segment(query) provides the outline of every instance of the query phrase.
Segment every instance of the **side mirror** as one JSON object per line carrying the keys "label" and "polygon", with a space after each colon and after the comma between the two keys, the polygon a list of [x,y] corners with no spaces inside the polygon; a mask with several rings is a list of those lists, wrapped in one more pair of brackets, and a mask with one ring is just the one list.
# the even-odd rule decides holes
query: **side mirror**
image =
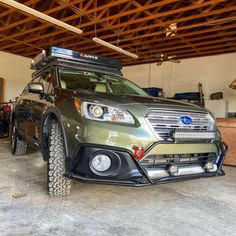
{"label": "side mirror", "polygon": [[42,94],[44,94],[44,87],[42,83],[29,83],[28,85],[28,89],[29,93]]}

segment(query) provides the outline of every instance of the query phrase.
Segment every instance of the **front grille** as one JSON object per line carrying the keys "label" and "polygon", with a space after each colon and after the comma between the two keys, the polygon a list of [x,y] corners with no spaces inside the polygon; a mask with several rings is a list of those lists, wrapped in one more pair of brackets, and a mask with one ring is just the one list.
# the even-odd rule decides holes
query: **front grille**
{"label": "front grille", "polygon": [[152,155],[148,156],[141,161],[141,165],[146,168],[162,167],[165,168],[169,166],[174,164],[179,166],[188,165],[201,164],[199,165],[203,166],[208,162],[214,162],[216,161],[216,157],[215,153],[197,153],[193,154],[178,154],[158,155]]}
{"label": "front grille", "polygon": [[[182,130],[203,131],[212,131],[214,127],[214,122],[210,115],[206,113],[193,112],[173,111],[168,111],[152,110],[148,113],[147,118],[148,122],[158,135],[162,138],[168,138],[173,130]],[[181,121],[181,117],[183,116],[188,116],[192,118],[192,124],[188,125],[182,124]]]}

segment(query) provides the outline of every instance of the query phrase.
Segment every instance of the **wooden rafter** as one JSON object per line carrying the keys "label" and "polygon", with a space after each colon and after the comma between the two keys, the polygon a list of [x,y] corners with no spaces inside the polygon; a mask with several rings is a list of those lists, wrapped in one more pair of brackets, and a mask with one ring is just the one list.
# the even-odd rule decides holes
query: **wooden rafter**
{"label": "wooden rafter", "polygon": [[[126,65],[154,62],[155,58],[154,55],[163,50],[169,55],[175,55],[179,58],[185,58],[216,54],[236,51],[236,2],[228,0],[207,0],[203,1],[195,0],[177,1],[179,0],[163,0],[159,1],[149,0],[121,0],[117,1],[71,0],[53,0],[47,2],[43,0],[17,0],[26,5],[74,26],[83,29],[84,33],[81,37],[43,21],[0,3],[0,50],[6,51],[29,57],[33,57],[48,45],[55,45],[110,56],[117,58],[121,58]],[[99,37],[113,44],[117,44],[119,38],[119,46],[123,48],[139,55],[139,59],[135,60],[119,54],[106,48],[100,47],[93,43],[91,39],[95,34]],[[172,32],[169,27],[171,23],[177,23],[177,32],[168,37],[164,37],[166,32]]]}

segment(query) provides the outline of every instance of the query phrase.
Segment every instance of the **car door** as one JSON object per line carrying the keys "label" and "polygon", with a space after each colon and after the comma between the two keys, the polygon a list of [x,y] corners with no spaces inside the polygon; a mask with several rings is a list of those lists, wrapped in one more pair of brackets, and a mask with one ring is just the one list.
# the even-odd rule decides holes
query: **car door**
{"label": "car door", "polygon": [[53,78],[54,72],[50,70],[48,70],[40,75],[40,77],[39,82],[43,84],[44,86],[44,95],[41,95],[35,94],[34,99],[31,100],[31,105],[30,109],[31,117],[29,126],[31,127],[30,135],[34,142],[38,143],[39,145],[41,138],[41,129],[43,120],[43,115],[46,110],[51,106],[52,106],[52,101],[51,97],[53,96],[53,83],[54,85]]}
{"label": "car door", "polygon": [[[29,92],[28,89],[28,85],[27,85],[21,95],[17,100],[16,106],[15,108],[15,112],[17,124],[16,124],[20,133],[26,137],[31,137],[30,132],[31,134],[31,126],[30,126],[32,122],[31,121],[32,117],[31,110],[32,100],[34,100],[36,95]],[[36,78],[31,81],[32,82],[39,82],[39,78]]]}

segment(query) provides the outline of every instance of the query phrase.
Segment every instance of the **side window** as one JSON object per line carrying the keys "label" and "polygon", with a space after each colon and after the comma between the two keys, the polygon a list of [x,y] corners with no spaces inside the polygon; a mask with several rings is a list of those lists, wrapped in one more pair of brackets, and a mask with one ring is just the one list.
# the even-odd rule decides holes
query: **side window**
{"label": "side window", "polygon": [[52,79],[52,75],[51,72],[48,72],[48,73],[41,75],[39,82],[43,83],[44,87],[44,91],[45,93],[50,95],[51,94],[53,93]]}

